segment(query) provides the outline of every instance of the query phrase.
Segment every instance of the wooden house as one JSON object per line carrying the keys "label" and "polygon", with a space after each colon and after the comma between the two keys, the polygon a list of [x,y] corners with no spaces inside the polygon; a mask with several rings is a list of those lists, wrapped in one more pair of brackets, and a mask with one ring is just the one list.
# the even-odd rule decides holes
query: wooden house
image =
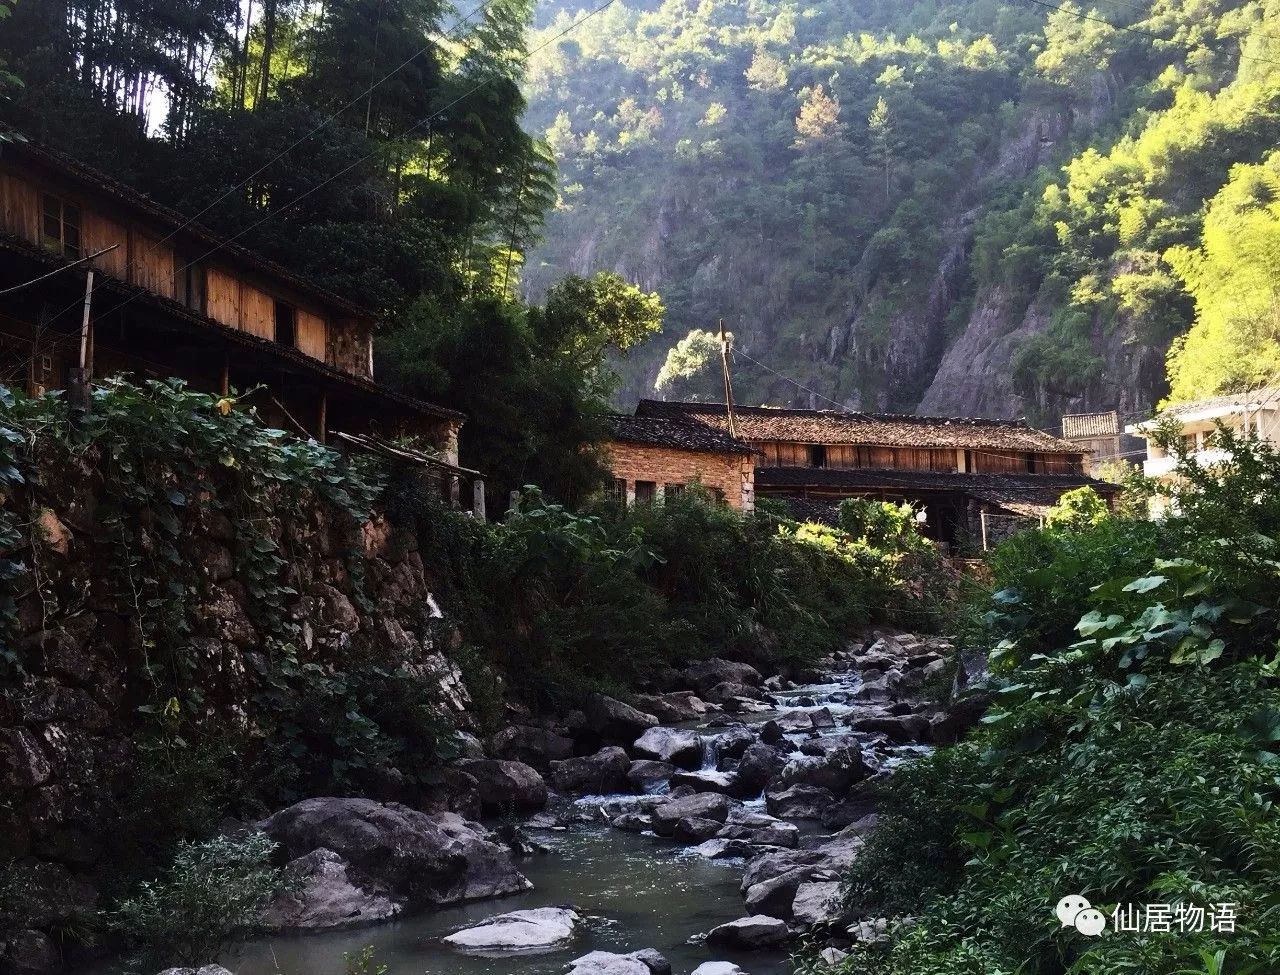
{"label": "wooden house", "polygon": [[632,503],[661,500],[697,484],[737,510],[751,511],[754,506],[754,486],[755,452],[748,444],[711,425],[668,418],[614,415],[608,418],[610,435],[606,450],[612,479],[607,488],[608,496],[620,502]]}
{"label": "wooden house", "polygon": [[[1116,487],[1085,475],[1086,453],[1080,447],[1016,421],[735,406],[734,415],[737,437],[755,450],[754,490],[758,496],[782,498],[804,517],[832,521],[839,501],[852,496],[909,502],[925,513],[924,534],[948,545],[978,544],[985,534],[988,542],[1011,526],[1037,520],[1068,490],[1088,484],[1110,498]],[[727,433],[730,417],[724,404],[675,403],[645,400],[636,407],[637,418],[699,425]]]}
{"label": "wooden house", "polygon": [[137,377],[177,377],[207,393],[260,388],[250,400],[272,425],[325,442],[331,431],[381,439],[409,435],[421,438],[451,465],[457,465],[457,438],[463,415],[398,393],[376,383],[372,372],[375,314],[195,225],[131,189],[60,154],[23,142],[0,143],[0,383],[37,392],[123,371]]}

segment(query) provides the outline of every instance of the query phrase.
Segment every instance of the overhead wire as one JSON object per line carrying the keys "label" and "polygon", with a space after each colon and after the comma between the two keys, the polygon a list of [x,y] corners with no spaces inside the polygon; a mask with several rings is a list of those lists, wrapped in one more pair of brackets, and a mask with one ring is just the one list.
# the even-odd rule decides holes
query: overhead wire
{"label": "overhead wire", "polygon": [[[308,190],[229,237],[223,239],[209,250],[174,270],[173,275],[176,281],[178,275],[293,207],[324,187],[377,155],[377,150],[373,150],[313,186]],[[396,135],[395,139],[401,139],[438,118],[455,106],[493,83],[497,79],[492,76],[478,83],[426,117],[414,123]],[[581,18],[528,51],[518,61],[522,64],[527,63],[532,56],[571,33],[589,20],[615,4],[618,0],[606,0]],[[28,361],[33,361],[39,355],[46,355],[63,344],[78,340],[78,336],[69,335],[43,349],[35,352]],[[81,304],[83,299],[78,299],[49,318],[55,320]],[[113,310],[118,311],[132,302],[140,293],[135,292]],[[107,285],[105,281],[94,286],[90,294]],[[177,228],[170,236],[179,232],[183,228]],[[189,220],[184,226],[191,225]]]}

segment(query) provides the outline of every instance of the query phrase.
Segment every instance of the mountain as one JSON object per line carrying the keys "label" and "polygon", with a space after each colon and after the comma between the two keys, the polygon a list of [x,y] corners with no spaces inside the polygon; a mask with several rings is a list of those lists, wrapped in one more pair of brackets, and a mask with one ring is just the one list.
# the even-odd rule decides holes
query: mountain
{"label": "mountain", "polygon": [[[527,79],[527,128],[546,137],[560,166],[559,198],[541,243],[528,254],[523,287],[534,299],[563,274],[609,268],[661,293],[668,309],[665,333],[623,362],[622,405],[651,391],[668,352],[692,330],[713,329],[720,318],[735,335],[735,383],[743,402],[1001,416],[1026,415],[1045,423],[1064,412],[1099,409],[1142,412],[1169,394],[1166,358],[1196,320],[1206,213],[1239,164],[1264,165],[1275,147],[1280,98],[1280,1],[1101,0],[1095,5],[1001,0],[618,0],[597,14],[565,0],[543,0]],[[715,395],[712,377],[695,375],[667,392]]]}

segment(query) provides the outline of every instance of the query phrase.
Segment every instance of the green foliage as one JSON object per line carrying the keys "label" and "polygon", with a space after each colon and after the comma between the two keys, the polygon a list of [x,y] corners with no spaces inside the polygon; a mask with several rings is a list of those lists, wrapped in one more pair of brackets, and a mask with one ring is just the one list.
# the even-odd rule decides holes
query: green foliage
{"label": "green foliage", "polygon": [[1108,517],[1109,511],[1106,501],[1092,487],[1084,486],[1064,493],[1046,515],[1045,524],[1049,528],[1074,529],[1082,529],[1096,526]]}
{"label": "green foliage", "polygon": [[465,301],[441,322],[439,306],[429,303],[416,304],[380,346],[380,374],[396,385],[458,408],[469,416],[461,438],[469,464],[487,473],[491,509],[504,511],[510,491],[535,482],[561,501],[580,502],[600,482],[604,472],[591,448],[605,433],[600,417],[617,382],[609,360],[660,329],[664,307],[656,294],[646,293],[615,274],[602,272],[590,279],[568,276],[547,294],[544,307],[526,307],[494,296]]}
{"label": "green foliage", "polygon": [[838,522],[842,531],[872,547],[899,550],[920,550],[929,544],[919,535],[915,509],[908,503],[897,504],[862,498],[849,498],[840,503],[838,511]]}
{"label": "green foliage", "polygon": [[[987,630],[970,638],[995,646],[994,702],[977,734],[898,773],[888,787],[883,822],[845,881],[850,908],[863,916],[912,914],[916,925],[896,931],[892,945],[860,947],[836,970],[867,975],[1027,973],[1272,971],[1280,964],[1280,905],[1274,894],[1280,875],[1280,837],[1273,812],[1280,797],[1280,634],[1273,556],[1280,515],[1271,485],[1280,471],[1280,452],[1226,435],[1230,462],[1210,472],[1184,458],[1178,472],[1189,482],[1178,498],[1178,515],[1158,525],[1116,517],[1088,518],[1017,536],[1002,545],[993,560],[994,592],[981,599]],[[1052,908],[1066,892],[1080,892],[1109,916],[1118,905],[1232,903],[1240,916],[1234,933],[1112,931],[1092,940],[1059,925]]]}
{"label": "green foliage", "polygon": [[134,963],[141,967],[157,968],[175,966],[196,967],[213,962],[257,925],[262,909],[283,886],[282,873],[269,862],[274,844],[264,835],[254,833],[242,839],[221,837],[198,843],[181,844],[167,872],[157,880],[143,883],[135,895],[120,902],[112,920],[116,929],[134,948]]}
{"label": "green foliage", "polygon": [[721,344],[718,334],[695,328],[670,348],[654,382],[654,389],[665,397],[677,400],[718,401],[723,395],[722,377],[712,367],[721,354]]}

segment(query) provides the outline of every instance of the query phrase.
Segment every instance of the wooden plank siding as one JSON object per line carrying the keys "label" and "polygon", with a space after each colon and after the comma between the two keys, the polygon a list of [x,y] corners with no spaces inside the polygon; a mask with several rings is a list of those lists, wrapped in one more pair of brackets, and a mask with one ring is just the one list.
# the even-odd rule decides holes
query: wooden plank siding
{"label": "wooden plank siding", "polygon": [[[998,473],[1077,474],[1082,472],[1082,465],[1074,455],[1002,450],[969,450],[950,448],[915,448],[852,444],[823,444],[825,463],[819,466],[831,469],[866,469],[959,472],[962,455],[966,460],[969,473]],[[813,444],[793,442],[753,442],[752,446],[761,451],[759,467],[813,467]]]}
{"label": "wooden plank siding", "polygon": [[206,312],[209,317],[231,328],[239,329],[241,318],[241,294],[240,281],[218,268],[210,266],[207,270],[206,285]]}
{"label": "wooden plank siding", "polygon": [[4,229],[14,236],[33,244],[40,244],[39,229],[40,210],[39,195],[31,183],[13,174],[5,173],[0,184],[3,200],[2,206]]}
{"label": "wooden plank siding", "polygon": [[83,256],[87,256],[115,244],[117,248],[98,257],[93,262],[95,269],[106,273],[120,280],[126,280],[130,258],[129,233],[127,227],[94,211],[84,210],[81,215],[81,248]]}
{"label": "wooden plank siding", "polygon": [[132,270],[130,281],[140,287],[168,298],[175,298],[175,256],[172,248],[145,234],[135,231],[132,235],[130,265]]}
{"label": "wooden plank siding", "polygon": [[296,313],[296,341],[298,349],[305,354],[322,361],[327,361],[327,323],[324,318],[303,309],[298,309]]}
{"label": "wooden plank siding", "polygon": [[241,326],[242,330],[264,339],[275,340],[275,301],[269,294],[242,282],[241,287]]}

